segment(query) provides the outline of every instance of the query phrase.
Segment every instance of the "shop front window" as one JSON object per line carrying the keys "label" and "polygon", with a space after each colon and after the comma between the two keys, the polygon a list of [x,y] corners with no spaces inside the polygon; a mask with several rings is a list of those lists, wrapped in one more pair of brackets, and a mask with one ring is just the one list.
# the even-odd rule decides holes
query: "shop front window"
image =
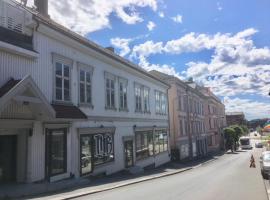
{"label": "shop front window", "polygon": [[99,165],[105,163],[110,162],[114,160],[114,138],[112,133],[107,133],[103,134],[97,134],[93,135],[95,149],[94,147],[94,163],[95,165]]}

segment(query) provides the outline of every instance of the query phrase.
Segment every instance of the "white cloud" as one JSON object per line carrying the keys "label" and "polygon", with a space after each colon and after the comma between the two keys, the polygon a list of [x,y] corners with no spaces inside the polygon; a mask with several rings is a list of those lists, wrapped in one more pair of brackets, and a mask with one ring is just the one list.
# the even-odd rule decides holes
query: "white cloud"
{"label": "white cloud", "polygon": [[159,12],[158,14],[160,18],[164,18],[165,17],[164,12]]}
{"label": "white cloud", "polygon": [[156,24],[154,22],[150,21],[149,21],[147,25],[148,30],[151,31],[156,27]]}
{"label": "white cloud", "polygon": [[183,21],[182,20],[182,16],[178,14],[179,15],[175,15],[177,16],[171,18],[174,22],[178,23],[182,23]]}
{"label": "white cloud", "polygon": [[228,97],[224,97],[224,103],[226,107],[226,112],[240,111],[244,112],[247,119],[249,120],[259,118],[269,118],[270,114],[270,105],[269,103],[256,101],[249,99],[232,98]]}
{"label": "white cloud", "polygon": [[[115,14],[119,18],[125,23],[130,24],[135,24],[143,20],[136,8],[141,8],[148,7],[154,11],[157,11],[158,4],[158,0],[98,0],[49,0],[49,13],[52,19],[65,26],[82,35],[95,31],[106,28],[110,28],[110,15]],[[28,6],[33,6],[33,0],[32,0],[28,4]]]}
{"label": "white cloud", "polygon": [[222,7],[220,2],[217,2],[217,8],[219,11],[223,10],[223,7]]}
{"label": "white cloud", "polygon": [[[198,52],[206,50],[212,50],[213,52],[210,62],[200,61],[195,62],[193,61],[186,64],[187,68],[185,72],[186,77],[192,77],[197,81],[213,89],[216,94],[223,96],[225,95],[230,96],[241,94],[258,94],[267,97],[270,86],[270,51],[269,47],[259,48],[255,46],[251,37],[258,32],[256,29],[250,28],[234,34],[226,33],[217,33],[213,35],[203,34],[189,33],[180,38],[168,41],[164,43],[160,42],[146,41],[145,43],[134,46],[131,52],[131,57],[140,61],[143,60],[147,60],[147,57],[157,54],[176,54],[178,55],[183,53]],[[141,65],[142,66],[150,66],[148,65]]]}
{"label": "white cloud", "polygon": [[133,48],[131,56],[135,58],[141,56],[147,57],[152,54],[162,53],[163,45],[163,43],[161,42],[155,43],[152,41],[147,41],[144,43],[139,45],[135,45]]}
{"label": "white cloud", "polygon": [[126,56],[129,52],[130,54],[130,50],[129,43],[134,39],[127,38],[129,39],[122,38],[116,37],[118,38],[112,38],[110,41],[113,46],[120,49],[120,56]]}

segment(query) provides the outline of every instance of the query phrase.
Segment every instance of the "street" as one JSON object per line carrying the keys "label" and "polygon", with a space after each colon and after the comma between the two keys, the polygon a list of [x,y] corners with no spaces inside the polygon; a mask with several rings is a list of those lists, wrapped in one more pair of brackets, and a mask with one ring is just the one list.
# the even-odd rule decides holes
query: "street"
{"label": "street", "polygon": [[[215,161],[186,172],[171,176],[124,187],[112,190],[78,198],[76,199],[107,200],[117,199],[136,200],[150,199],[157,200],[174,200],[178,199],[189,200],[209,200],[213,199],[224,200],[243,200],[241,199],[250,200],[267,200],[267,197],[263,180],[260,173],[259,162],[258,158],[262,149],[252,149],[254,150],[240,151],[234,154],[226,154]],[[249,168],[249,160],[252,152],[255,157],[257,168]]]}

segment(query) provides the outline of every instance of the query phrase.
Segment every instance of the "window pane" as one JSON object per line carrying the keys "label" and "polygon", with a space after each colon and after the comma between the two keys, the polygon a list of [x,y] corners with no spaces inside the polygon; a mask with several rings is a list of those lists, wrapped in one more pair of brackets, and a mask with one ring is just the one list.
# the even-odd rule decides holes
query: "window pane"
{"label": "window pane", "polygon": [[114,90],[114,82],[115,81],[111,80],[111,89]]}
{"label": "window pane", "polygon": [[64,66],[64,76],[69,78],[69,66],[65,65]]}
{"label": "window pane", "polygon": [[110,99],[110,92],[107,88],[106,93],[106,105],[110,107],[111,106]]}
{"label": "window pane", "polygon": [[115,96],[113,91],[111,94],[111,106],[114,107],[115,105]]}
{"label": "window pane", "polygon": [[90,72],[87,72],[86,75],[86,82],[89,83],[91,82],[91,76]]}
{"label": "window pane", "polygon": [[89,85],[87,85],[86,89],[86,93],[87,103],[91,103],[91,86]]}
{"label": "window pane", "polygon": [[85,86],[82,82],[80,85],[80,102],[83,103],[85,102]]}
{"label": "window pane", "polygon": [[56,75],[62,76],[62,64],[57,62],[56,63]]}
{"label": "window pane", "polygon": [[64,89],[69,90],[69,80],[64,80]]}
{"label": "window pane", "polygon": [[56,88],[56,100],[62,100],[63,99],[62,96],[62,89],[60,89]]}
{"label": "window pane", "polygon": [[114,159],[113,142],[114,144],[113,135],[113,134],[108,133],[106,134],[98,134],[94,135],[95,152],[94,153],[94,164],[97,165],[108,162],[113,161]]}
{"label": "window pane", "polygon": [[106,79],[106,88],[110,88],[110,80],[108,79]]}
{"label": "window pane", "polygon": [[80,140],[81,146],[81,173],[84,174],[90,173],[92,170],[92,159],[91,142],[91,136],[85,135],[81,135],[81,142]]}
{"label": "window pane", "polygon": [[56,78],[56,86],[57,88],[61,88],[62,90],[62,79],[57,77]]}
{"label": "window pane", "polygon": [[65,89],[64,92],[64,100],[66,101],[70,101],[70,91]]}
{"label": "window pane", "polygon": [[51,155],[50,154],[51,160],[51,173],[52,175],[62,173],[66,172],[65,171],[65,164],[66,166],[65,159],[65,135],[63,131],[54,131],[56,132],[52,132],[51,139],[50,151]]}
{"label": "window pane", "polygon": [[81,70],[80,73],[80,81],[83,82],[85,81],[85,72]]}
{"label": "window pane", "polygon": [[155,152],[157,155],[160,151],[159,150],[159,134],[155,134]]}

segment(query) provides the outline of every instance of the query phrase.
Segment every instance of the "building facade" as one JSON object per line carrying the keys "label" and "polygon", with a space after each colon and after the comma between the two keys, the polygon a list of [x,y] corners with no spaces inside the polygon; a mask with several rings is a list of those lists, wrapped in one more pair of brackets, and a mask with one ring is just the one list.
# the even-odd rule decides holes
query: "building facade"
{"label": "building facade", "polygon": [[228,126],[233,125],[247,125],[247,119],[246,121],[245,116],[243,112],[226,112],[226,118]]}
{"label": "building facade", "polygon": [[171,76],[155,71],[151,71],[150,73],[155,76],[166,82],[171,86],[168,93],[169,97],[169,107],[170,129],[170,144],[171,146],[173,159],[180,160],[192,159],[198,157],[205,156],[207,153],[207,140],[205,127],[204,122],[205,124],[203,105],[205,97],[194,85],[190,85],[186,83],[175,77]]}
{"label": "building facade", "polygon": [[158,166],[170,161],[170,151],[168,139],[168,131],[169,127],[168,114],[167,94],[169,86],[165,83],[107,49],[103,48],[63,27],[46,17],[15,3],[0,1],[0,7],[2,21],[0,27],[0,182],[34,182],[43,180],[54,181],[72,177],[101,174],[111,174],[124,169],[129,169],[135,166],[143,168],[149,166]]}
{"label": "building facade", "polygon": [[220,149],[224,149],[224,141],[223,134],[222,130],[227,126],[225,114],[225,107],[223,103],[213,94],[209,88],[201,88],[201,92],[205,95],[206,98],[204,102],[204,104],[205,126],[208,140],[208,151],[211,152],[219,151]]}

